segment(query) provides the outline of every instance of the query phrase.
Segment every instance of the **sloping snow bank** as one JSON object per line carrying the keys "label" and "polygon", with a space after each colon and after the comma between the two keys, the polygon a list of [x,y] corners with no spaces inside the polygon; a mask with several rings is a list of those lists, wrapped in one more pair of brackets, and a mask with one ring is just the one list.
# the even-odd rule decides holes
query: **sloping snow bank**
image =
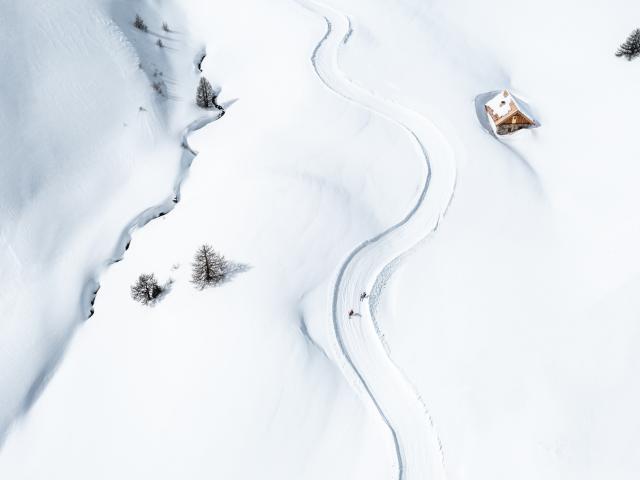
{"label": "sloping snow bank", "polygon": [[[376,313],[393,357],[427,401],[442,440],[449,479],[536,479],[635,478],[640,469],[637,410],[640,393],[637,377],[640,304],[637,300],[640,228],[636,207],[640,203],[638,149],[633,118],[640,105],[637,89],[640,64],[615,58],[615,48],[636,25],[640,7],[624,1],[599,4],[570,1],[521,4],[503,1],[401,1],[395,9],[374,1],[331,2],[355,17],[355,32],[340,66],[384,96],[390,96],[432,117],[455,147],[461,173],[454,201],[436,236],[403,262],[384,290],[382,303]],[[502,144],[481,130],[472,108],[476,94],[507,87],[533,107],[542,128],[519,133]],[[580,38],[580,50],[569,50],[566,46]]]}
{"label": "sloping snow bank", "polygon": [[[334,362],[331,302],[336,270],[354,246],[379,233],[411,209],[424,181],[424,163],[403,130],[330,92],[316,77],[309,59],[326,26],[315,15],[291,1],[266,2],[246,0],[213,6],[206,2],[187,3],[188,25],[206,40],[208,55],[203,66],[206,75],[222,83],[223,102],[235,101],[223,120],[192,135],[190,144],[200,152],[183,187],[182,199],[172,213],[138,231],[126,257],[103,275],[93,317],[80,329],[54,377],[27,417],[15,427],[0,455],[0,476],[20,480],[50,478],[111,478],[358,479],[395,479],[398,468],[391,439],[378,413],[360,399]],[[197,292],[189,282],[191,257],[199,244],[206,242],[248,269],[219,288]],[[174,279],[170,293],[153,308],[144,308],[129,299],[129,287],[141,272],[154,272],[163,281]]]}
{"label": "sloping snow bank", "polygon": [[[31,403],[57,361],[74,327],[88,316],[96,279],[107,264],[123,255],[129,229],[148,219],[139,217],[140,213],[154,214],[150,207],[170,203],[181,163],[180,131],[197,115],[190,105],[197,78],[192,62],[196,48],[189,44],[188,29],[170,3],[145,1],[125,2],[68,0],[64,2],[27,0],[2,4],[1,11],[3,47],[0,52],[3,71],[0,82],[0,368],[0,440],[13,417]],[[134,29],[132,23],[137,11],[149,24],[148,34]],[[163,33],[161,25],[166,20],[177,32]],[[163,86],[163,95],[158,95],[151,85],[157,82]],[[157,38],[162,38],[166,48],[156,46]]]}

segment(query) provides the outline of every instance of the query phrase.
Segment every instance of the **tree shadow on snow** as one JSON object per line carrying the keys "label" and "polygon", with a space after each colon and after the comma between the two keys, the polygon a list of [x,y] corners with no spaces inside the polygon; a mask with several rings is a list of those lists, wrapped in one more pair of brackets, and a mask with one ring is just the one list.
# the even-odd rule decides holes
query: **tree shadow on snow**
{"label": "tree shadow on snow", "polygon": [[170,277],[165,284],[161,285],[162,292],[158,296],[154,298],[152,302],[150,302],[148,306],[153,307],[162,301],[166,296],[170,294],[173,288],[174,280]]}
{"label": "tree shadow on snow", "polygon": [[248,272],[252,267],[247,264],[235,262],[229,262],[225,271],[224,278],[216,285],[218,286],[223,285],[232,281],[240,274]]}

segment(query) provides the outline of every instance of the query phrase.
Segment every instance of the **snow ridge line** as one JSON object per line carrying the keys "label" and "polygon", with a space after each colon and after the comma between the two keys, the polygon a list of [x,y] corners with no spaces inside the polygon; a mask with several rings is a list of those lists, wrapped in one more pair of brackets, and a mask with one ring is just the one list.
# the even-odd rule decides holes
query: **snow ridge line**
{"label": "snow ridge line", "polygon": [[189,124],[183,131],[181,137],[181,145],[184,150],[181,159],[181,164],[180,169],[175,181],[171,196],[161,203],[145,210],[133,219],[124,230],[118,242],[118,245],[115,250],[117,253],[107,263],[105,268],[122,260],[126,251],[130,244],[132,237],[134,231],[143,227],[151,221],[165,215],[173,210],[180,200],[181,187],[194,160],[198,153],[188,144],[188,137],[194,132],[223,117],[224,111],[220,111],[215,114],[210,114],[202,116]]}
{"label": "snow ridge line", "polygon": [[[359,85],[342,72],[337,65],[337,57],[340,46],[346,44],[353,33],[352,23],[349,17],[328,7],[309,0],[297,0],[305,7],[324,18],[327,26],[326,33],[313,50],[311,61],[318,77],[327,88],[339,96],[399,125],[412,137],[426,163],[427,175],[421,192],[413,208],[402,220],[381,233],[357,246],[346,258],[339,269],[333,290],[332,319],[334,334],[341,354],[369,398],[391,434],[398,463],[398,479],[404,480],[409,472],[411,478],[427,478],[429,470],[436,478],[445,478],[443,445],[435,429],[434,423],[424,401],[416,389],[389,356],[388,348],[374,317],[371,302],[369,312],[377,343],[373,348],[380,347],[387,367],[391,366],[395,375],[400,378],[419,406],[428,423],[427,439],[415,437],[422,441],[417,444],[419,450],[422,443],[437,450],[438,464],[431,463],[426,469],[425,457],[407,458],[408,442],[405,446],[401,438],[402,426],[394,425],[369,381],[365,379],[362,369],[357,366],[348,346],[349,323],[342,324],[345,320],[346,306],[339,303],[347,295],[342,292],[349,287],[350,269],[371,251],[369,257],[378,258],[375,249],[385,240],[408,225],[421,210],[424,200],[432,185],[432,163],[423,143],[413,129],[400,119],[374,106],[370,106],[336,87],[322,73],[318,58],[322,48],[330,38],[334,29],[331,14],[340,16],[347,21],[346,32],[336,46],[330,72],[344,82],[374,99],[378,105],[386,104],[424,122],[425,118],[391,100],[380,98],[373,92]],[[435,220],[429,219],[433,225],[420,231],[417,239],[411,239],[411,243],[393,254],[373,276],[376,285],[381,276],[417,245],[437,230],[452,201],[457,181],[455,163],[451,160],[448,175],[451,176],[444,200],[444,206],[435,213]],[[353,294],[362,290],[352,289],[350,301],[354,301]],[[446,143],[446,139],[438,132],[438,136]],[[359,338],[361,344],[367,338]],[[365,278],[365,282],[371,283],[370,279]],[[437,130],[429,121],[429,126]],[[447,151],[452,152],[447,143]],[[384,245],[378,249],[384,251]]]}
{"label": "snow ridge line", "polygon": [[[172,195],[160,204],[146,209],[133,219],[127,226],[122,233],[115,249],[116,254],[104,265],[103,271],[111,265],[120,261],[124,258],[125,253],[129,247],[133,233],[138,229],[143,227],[153,220],[163,216],[172,211],[176,206],[180,200],[180,190],[193,161],[199,153],[189,146],[189,136],[194,132],[202,128],[219,119],[224,114],[224,110],[213,114],[205,115],[193,121],[182,131],[181,144],[184,150],[180,162],[180,170],[174,184]],[[95,278],[87,287],[96,289],[101,286]],[[97,290],[94,290],[94,294],[90,297],[92,305]],[[93,309],[91,309],[89,316],[93,315]],[[99,273],[96,278],[100,276]]]}
{"label": "snow ridge line", "polygon": [[[93,314],[93,304],[100,286],[98,279],[109,266],[122,260],[131,240],[134,231],[143,227],[151,221],[166,214],[174,209],[180,198],[180,189],[190,167],[198,152],[192,149],[188,142],[188,137],[194,132],[219,119],[225,112],[221,111],[216,113],[203,116],[189,124],[183,131],[181,137],[181,144],[184,149],[181,159],[181,168],[175,182],[172,195],[161,204],[146,209],[137,216],[126,226],[117,243],[114,254],[85,285],[81,294],[81,300],[86,322]],[[7,426],[6,430],[2,432],[0,425],[0,450],[13,422],[18,417],[26,414],[42,392],[58,367],[71,337],[75,331],[74,327],[60,343],[56,352],[53,352],[29,388],[18,412]]]}

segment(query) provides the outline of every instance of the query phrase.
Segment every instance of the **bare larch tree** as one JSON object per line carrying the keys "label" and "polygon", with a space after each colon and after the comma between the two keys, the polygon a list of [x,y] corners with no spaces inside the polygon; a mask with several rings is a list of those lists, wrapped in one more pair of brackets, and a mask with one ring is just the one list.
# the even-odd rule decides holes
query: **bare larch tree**
{"label": "bare larch tree", "polygon": [[196,253],[192,265],[192,282],[201,290],[209,286],[214,286],[221,282],[227,273],[229,265],[225,258],[219,254],[209,245],[205,245],[200,246]]}
{"label": "bare larch tree", "polygon": [[209,108],[218,107],[216,103],[216,96],[214,91],[209,81],[205,77],[201,77],[198,87],[197,86],[196,102],[199,107],[208,109]]}
{"label": "bare larch tree", "polygon": [[163,290],[157,281],[154,274],[141,274],[135,284],[131,286],[131,295],[134,300],[138,301],[144,305],[148,305],[154,301],[155,299],[159,297]]}

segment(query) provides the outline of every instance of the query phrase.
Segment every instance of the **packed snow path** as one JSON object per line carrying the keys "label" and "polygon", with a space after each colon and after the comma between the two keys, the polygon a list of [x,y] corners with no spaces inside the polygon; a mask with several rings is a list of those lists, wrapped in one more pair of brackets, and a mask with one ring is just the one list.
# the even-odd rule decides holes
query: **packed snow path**
{"label": "packed snow path", "polygon": [[[318,77],[333,92],[401,126],[416,144],[417,153],[424,159],[427,172],[423,188],[416,200],[414,208],[399,222],[378,235],[357,246],[348,256],[339,270],[333,291],[332,318],[341,366],[348,378],[352,378],[357,388],[362,389],[389,428],[395,444],[399,479],[444,479],[445,475],[442,447],[429,414],[416,391],[390,359],[377,333],[367,302],[360,302],[361,292],[369,292],[384,268],[436,230],[452,199],[456,181],[456,172],[452,149],[438,130],[428,119],[392,101],[384,99],[356,84],[339,69],[338,58],[340,47],[346,43],[353,32],[350,19],[340,12],[308,0],[299,0],[304,6],[323,17],[327,24],[327,31],[314,50],[311,59]],[[352,316],[347,313],[352,309],[357,313]],[[429,155],[424,147],[429,144]]]}

